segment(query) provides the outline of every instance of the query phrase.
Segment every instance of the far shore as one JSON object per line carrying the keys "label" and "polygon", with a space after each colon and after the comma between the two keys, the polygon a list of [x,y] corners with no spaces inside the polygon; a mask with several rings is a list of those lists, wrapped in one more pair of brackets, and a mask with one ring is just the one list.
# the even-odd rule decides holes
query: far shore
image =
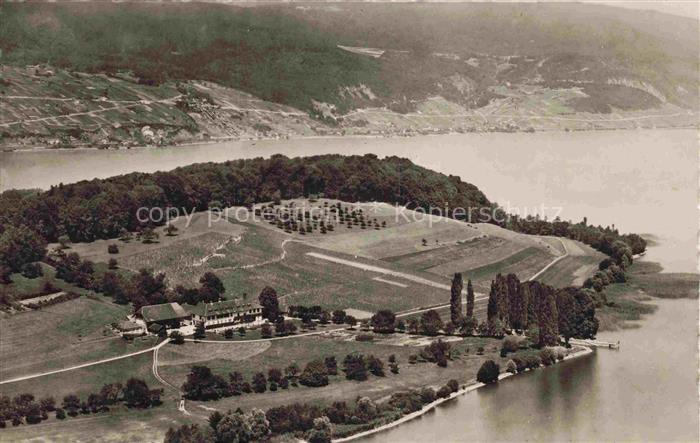
{"label": "far shore", "polygon": [[98,151],[122,151],[166,148],[211,145],[228,142],[245,142],[326,139],[324,140],[346,139],[370,139],[403,138],[444,136],[456,136],[474,134],[517,134],[598,132],[621,131],[677,130],[700,129],[699,125],[674,126],[643,127],[631,128],[604,128],[582,129],[537,129],[533,131],[520,130],[508,131],[455,131],[401,134],[395,133],[373,134],[352,134],[340,135],[336,134],[320,135],[295,135],[268,137],[243,138],[234,136],[228,137],[213,137],[207,140],[191,141],[185,141],[162,146],[150,145],[141,145],[125,147],[113,147],[105,148],[89,147],[55,148],[48,146],[18,147],[0,147],[0,153],[49,152]]}
{"label": "far shore", "polygon": [[[449,397],[438,399],[426,405],[420,410],[406,415],[394,421],[369,430],[348,436],[331,440],[335,443],[340,443],[355,440],[385,431],[393,428],[423,415],[444,403],[483,387],[487,385],[479,382],[475,382],[453,393]],[[591,348],[579,345],[580,349],[565,356],[563,361],[565,361],[591,354],[594,352]],[[508,372],[504,372],[499,375],[499,383],[503,380],[515,375],[519,375],[520,373],[513,374]],[[528,369],[522,372],[524,373],[532,370]],[[537,369],[543,369],[547,367],[541,367]]]}

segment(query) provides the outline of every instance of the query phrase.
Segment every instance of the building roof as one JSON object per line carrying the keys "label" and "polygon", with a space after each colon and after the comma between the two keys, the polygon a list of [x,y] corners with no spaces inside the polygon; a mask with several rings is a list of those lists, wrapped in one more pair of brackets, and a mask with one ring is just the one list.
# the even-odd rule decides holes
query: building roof
{"label": "building roof", "polygon": [[216,302],[204,303],[200,303],[194,306],[188,306],[188,310],[193,314],[205,317],[211,315],[222,315],[239,313],[243,313],[255,309],[261,309],[261,305],[257,303],[244,302],[240,300],[235,299],[233,300],[227,300]]}
{"label": "building roof", "polygon": [[141,330],[142,326],[139,324],[135,322],[129,320],[126,320],[119,322],[117,328],[121,331],[128,331]]}
{"label": "building roof", "polygon": [[143,306],[140,311],[141,315],[146,322],[152,322],[172,320],[181,319],[189,317],[191,314],[176,302],[171,303],[145,306]]}

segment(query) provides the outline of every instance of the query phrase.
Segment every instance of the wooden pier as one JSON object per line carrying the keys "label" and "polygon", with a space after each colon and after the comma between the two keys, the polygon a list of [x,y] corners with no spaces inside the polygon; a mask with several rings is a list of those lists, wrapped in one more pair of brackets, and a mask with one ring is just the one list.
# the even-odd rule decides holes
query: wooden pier
{"label": "wooden pier", "polygon": [[589,346],[594,347],[602,347],[610,349],[619,349],[621,343],[618,341],[615,343],[611,342],[607,342],[596,340],[569,339],[570,344]]}

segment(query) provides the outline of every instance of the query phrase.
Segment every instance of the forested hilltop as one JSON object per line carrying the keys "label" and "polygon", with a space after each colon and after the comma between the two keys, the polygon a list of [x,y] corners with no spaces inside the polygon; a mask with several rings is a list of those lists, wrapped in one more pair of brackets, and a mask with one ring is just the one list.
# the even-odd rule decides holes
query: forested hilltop
{"label": "forested hilltop", "polygon": [[371,153],[363,156],[328,155],[309,157],[288,158],[282,155],[275,155],[268,159],[261,158],[238,160],[221,163],[203,163],[150,174],[136,173],[53,187],[45,192],[7,191],[0,195],[0,232],[11,226],[30,226],[47,241],[56,241],[60,235],[67,235],[74,243],[119,236],[122,229],[133,231],[143,226],[136,218],[139,207],[171,207],[183,210],[205,210],[212,206],[220,208],[251,205],[255,203],[314,195],[346,201],[376,201],[402,204],[414,208],[443,207],[472,209],[473,221],[478,221],[482,207],[484,217],[495,207],[477,187],[463,181],[458,177],[441,174],[416,165],[409,160],[396,157],[379,158]]}
{"label": "forested hilltop", "polygon": [[348,201],[379,201],[432,211],[441,210],[440,214],[466,221],[496,223],[516,231],[534,234],[563,236],[584,242],[612,257],[616,263],[627,266],[634,255],[644,251],[647,243],[636,234],[621,235],[615,228],[590,226],[585,222],[549,221],[533,218],[504,217],[503,211],[476,187],[452,175],[448,176],[413,164],[410,160],[392,156],[381,159],[371,153],[363,156],[328,155],[294,158],[276,155],[268,159],[258,158],[216,163],[196,164],[167,172],[137,173],[56,186],[45,192],[10,190],[0,195],[0,262],[6,271],[19,271],[24,264],[40,260],[44,256],[46,242],[56,242],[62,235],[74,242],[86,242],[117,237],[127,231],[137,231],[154,226],[152,221],[141,222],[138,218],[138,208],[176,208],[181,212],[201,211],[213,207],[250,206],[257,202],[266,202],[305,196],[321,196]]}
{"label": "forested hilltop", "polygon": [[6,101],[0,124],[0,144],[9,146],[98,147],[173,143],[214,138],[247,138],[337,134],[402,134],[483,131],[571,130],[693,126],[697,123],[698,22],[692,19],[591,5],[505,4],[400,4],[269,5],[246,7],[213,4],[68,2],[0,5],[3,26],[0,30],[0,93]]}

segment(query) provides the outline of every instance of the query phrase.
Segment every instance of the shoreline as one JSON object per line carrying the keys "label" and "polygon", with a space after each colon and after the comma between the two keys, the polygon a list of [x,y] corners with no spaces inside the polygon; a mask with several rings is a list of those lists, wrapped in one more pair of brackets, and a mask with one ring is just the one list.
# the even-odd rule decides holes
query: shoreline
{"label": "shoreline", "polygon": [[106,151],[155,150],[162,149],[213,145],[218,143],[235,142],[251,142],[317,140],[356,139],[384,139],[466,135],[507,134],[570,133],[625,131],[683,130],[700,129],[699,125],[689,125],[687,126],[651,127],[621,128],[569,129],[571,130],[561,129],[526,131],[478,131],[462,132],[456,131],[438,132],[422,134],[418,133],[406,135],[390,133],[380,134],[354,134],[340,135],[336,134],[322,135],[299,135],[280,137],[241,138],[233,136],[227,137],[211,138],[207,140],[189,141],[162,146],[142,145],[127,147],[118,147],[101,149],[96,147],[54,148],[46,146],[38,146],[23,148],[8,148],[0,147],[0,154],[5,153],[65,152],[100,151]]}
{"label": "shoreline", "polygon": [[[396,420],[372,429],[348,436],[336,439],[332,439],[332,443],[341,443],[355,440],[389,430],[423,415],[444,403],[455,399],[470,392],[474,391],[487,385],[480,382],[475,382],[452,393],[449,397],[438,399],[424,406],[420,410],[403,416]],[[591,354],[594,352],[590,347],[581,346],[581,350],[566,355],[562,361],[555,364],[560,364],[565,361]],[[508,372],[499,374],[499,382],[503,380],[521,374],[519,373],[513,374]],[[531,371],[531,369],[526,369],[523,373]],[[541,367],[537,370],[545,368]]]}

